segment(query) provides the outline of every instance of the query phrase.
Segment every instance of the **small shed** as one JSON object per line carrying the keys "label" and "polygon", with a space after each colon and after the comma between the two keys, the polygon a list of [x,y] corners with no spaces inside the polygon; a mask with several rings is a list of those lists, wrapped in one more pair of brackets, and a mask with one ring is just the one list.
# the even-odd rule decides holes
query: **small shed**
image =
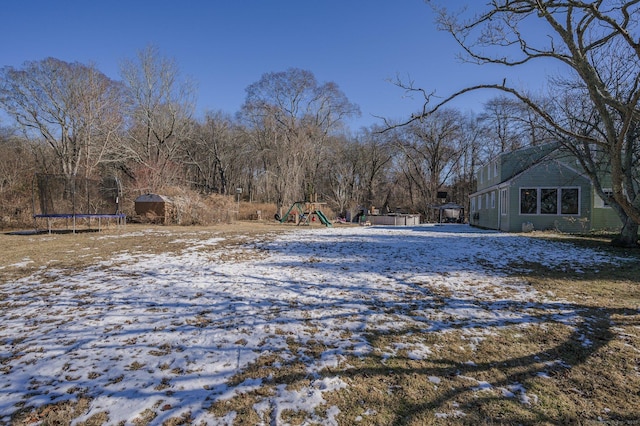
{"label": "small shed", "polygon": [[168,223],[172,215],[173,207],[173,201],[168,197],[157,194],[143,194],[135,199],[135,211],[137,215],[148,220],[161,223]]}

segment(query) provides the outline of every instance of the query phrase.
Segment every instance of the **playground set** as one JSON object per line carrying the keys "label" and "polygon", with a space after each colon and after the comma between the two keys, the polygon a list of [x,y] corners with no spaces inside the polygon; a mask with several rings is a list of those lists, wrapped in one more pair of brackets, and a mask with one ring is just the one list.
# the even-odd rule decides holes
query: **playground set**
{"label": "playground set", "polygon": [[298,201],[292,204],[288,211],[280,218],[276,213],[276,220],[282,223],[288,223],[286,222],[294,223],[297,225],[308,225],[316,220],[327,227],[332,227],[332,223],[326,216],[317,206],[324,203]]}
{"label": "playground set", "polygon": [[48,232],[52,232],[54,220],[64,219],[68,230],[71,222],[71,230],[75,234],[78,222],[85,222],[90,230],[92,222],[97,224],[100,231],[103,220],[109,221],[114,219],[118,226],[125,225],[127,216],[121,212],[119,203],[122,196],[122,190],[119,180],[113,177],[96,180],[75,176],[44,174],[35,174],[33,188],[33,216],[36,231],[39,231],[38,220],[46,220]]}

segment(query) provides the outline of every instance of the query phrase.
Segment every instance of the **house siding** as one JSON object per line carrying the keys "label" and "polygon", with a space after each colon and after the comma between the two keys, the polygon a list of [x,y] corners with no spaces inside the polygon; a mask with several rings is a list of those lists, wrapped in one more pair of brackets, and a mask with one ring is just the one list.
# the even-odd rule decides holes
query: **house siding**
{"label": "house siding", "polygon": [[[608,231],[619,231],[622,227],[622,223],[619,217],[613,208],[603,206],[600,198],[593,189],[592,196],[594,200],[594,207],[592,213],[592,224],[593,228]],[[596,205],[595,200],[599,200]]]}
{"label": "house siding", "polygon": [[592,215],[592,228],[601,230],[606,231],[613,231],[615,232],[620,231],[622,227],[622,223],[620,219],[613,209],[609,208],[594,208]]}
{"label": "house siding", "polygon": [[[590,228],[589,218],[591,213],[591,184],[589,180],[557,161],[549,161],[535,166],[519,176],[512,181],[510,194],[512,198],[510,214],[515,218],[511,231],[522,231],[522,223],[531,223],[536,230],[556,230],[571,233],[587,232]],[[521,190],[527,188],[538,189],[578,189],[578,214],[542,214],[538,211],[534,214],[524,214],[520,212]],[[520,229],[515,229],[515,224],[519,224]],[[538,198],[538,209],[540,209],[540,202]]]}
{"label": "house siding", "polygon": [[[491,203],[492,197],[497,197],[497,191],[494,189],[485,191],[476,196],[482,198],[481,207],[476,209],[478,220],[476,224],[482,227],[494,229],[498,229],[498,202]],[[476,207],[480,204],[476,201]],[[497,201],[497,198],[493,199]]]}

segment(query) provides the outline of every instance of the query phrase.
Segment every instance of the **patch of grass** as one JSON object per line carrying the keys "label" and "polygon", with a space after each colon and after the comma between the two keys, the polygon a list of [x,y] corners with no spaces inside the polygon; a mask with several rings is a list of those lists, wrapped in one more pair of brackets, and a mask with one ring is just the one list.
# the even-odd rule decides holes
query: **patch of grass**
{"label": "patch of grass", "polygon": [[[11,424],[14,426],[24,426],[36,424],[49,425],[66,425],[71,424],[74,419],[88,412],[91,399],[82,397],[75,401],[67,401],[60,403],[52,404],[36,409],[25,409],[13,415]],[[87,421],[76,423],[81,426],[97,426],[106,424],[108,421],[108,414],[103,412],[93,415]]]}
{"label": "patch of grass", "polygon": [[143,369],[145,366],[146,365],[137,361],[133,361],[127,368],[127,370],[134,371]]}
{"label": "patch of grass", "polygon": [[150,424],[152,420],[156,418],[157,416],[156,412],[153,410],[149,408],[145,410],[132,420],[133,425],[136,426],[144,426]]}
{"label": "patch of grass", "polygon": [[263,400],[268,396],[267,392],[263,387],[261,389],[240,394],[229,400],[219,400],[215,402],[209,407],[209,411],[213,416],[222,417],[231,412],[235,412],[235,424],[245,424],[249,425],[266,424],[271,424],[268,420],[271,416],[271,411],[267,410],[264,415],[267,419],[266,423],[255,410],[255,404]]}

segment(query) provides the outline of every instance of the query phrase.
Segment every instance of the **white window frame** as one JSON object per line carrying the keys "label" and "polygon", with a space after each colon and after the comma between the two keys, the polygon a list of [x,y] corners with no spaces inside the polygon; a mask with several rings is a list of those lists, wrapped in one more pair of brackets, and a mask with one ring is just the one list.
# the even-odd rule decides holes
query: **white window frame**
{"label": "white window frame", "polygon": [[491,203],[491,208],[494,209],[495,209],[496,199],[496,195],[495,197],[496,192],[494,191],[492,191],[490,195]]}
{"label": "white window frame", "polygon": [[[581,216],[581,203],[582,197],[580,186],[557,187],[535,187],[523,186],[518,189],[518,211],[521,216],[566,216],[566,217],[573,216]],[[578,209],[577,213],[562,213],[562,194],[564,190],[577,190],[578,192]],[[547,189],[557,190],[556,199],[557,212],[552,214],[550,213],[541,213],[541,202],[542,190]],[[536,213],[522,213],[522,190],[525,189],[536,190]]]}

